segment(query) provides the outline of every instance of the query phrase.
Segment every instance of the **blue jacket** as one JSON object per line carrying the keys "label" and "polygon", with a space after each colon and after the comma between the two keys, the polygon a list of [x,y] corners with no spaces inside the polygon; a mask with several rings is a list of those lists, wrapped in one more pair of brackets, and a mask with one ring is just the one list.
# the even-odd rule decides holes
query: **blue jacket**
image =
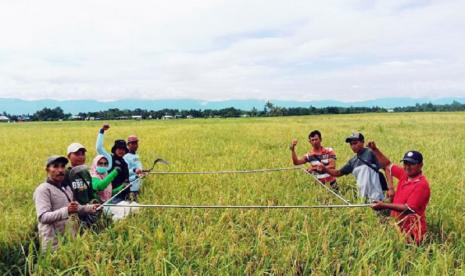
{"label": "blue jacket", "polygon": [[134,192],[138,192],[140,188],[141,184],[141,179],[138,178],[136,172],[135,174],[136,169],[141,169],[142,171],[142,164],[138,155],[134,153],[126,153],[128,154],[124,155],[124,159],[128,165],[129,175],[129,181],[132,182],[132,187],[131,185],[130,190]]}

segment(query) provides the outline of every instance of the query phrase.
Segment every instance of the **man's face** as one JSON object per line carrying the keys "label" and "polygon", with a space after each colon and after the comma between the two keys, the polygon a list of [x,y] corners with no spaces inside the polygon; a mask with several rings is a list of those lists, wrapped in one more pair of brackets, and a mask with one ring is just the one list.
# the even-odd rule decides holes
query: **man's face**
{"label": "man's face", "polygon": [[135,142],[128,142],[127,146],[129,151],[134,152],[136,152],[138,149],[138,141],[133,141]]}
{"label": "man's face", "polygon": [[364,142],[363,142],[359,140],[353,140],[350,142],[350,146],[352,150],[354,153],[358,153],[360,151],[364,148]]}
{"label": "man's face", "polygon": [[412,178],[417,176],[421,173],[423,164],[422,163],[418,164],[415,164],[408,162],[403,161],[404,171],[407,173],[408,177]]}
{"label": "man's face", "polygon": [[46,170],[50,179],[57,183],[62,183],[64,179],[65,165],[64,163],[53,163],[49,165]]}
{"label": "man's face", "polygon": [[78,151],[69,154],[68,158],[70,161],[72,167],[79,166],[85,164],[86,160],[85,152],[87,152],[83,149],[79,149]]}
{"label": "man's face", "polygon": [[125,149],[121,148],[116,148],[115,151],[115,155],[119,157],[123,157],[126,153]]}
{"label": "man's face", "polygon": [[315,135],[311,137],[310,136],[309,141],[313,148],[317,148],[321,147],[321,138],[317,135]]}

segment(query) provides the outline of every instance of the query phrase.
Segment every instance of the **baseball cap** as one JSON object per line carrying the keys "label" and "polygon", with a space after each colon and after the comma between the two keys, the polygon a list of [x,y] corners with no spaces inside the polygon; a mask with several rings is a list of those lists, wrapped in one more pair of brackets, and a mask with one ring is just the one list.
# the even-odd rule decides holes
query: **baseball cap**
{"label": "baseball cap", "polygon": [[421,153],[417,151],[412,150],[405,153],[403,159],[402,158],[401,162],[406,162],[414,164],[419,164],[423,162],[423,157]]}
{"label": "baseball cap", "polygon": [[133,142],[137,142],[138,141],[138,137],[135,135],[131,135],[127,138],[127,142],[129,143]]}
{"label": "baseball cap", "polygon": [[51,164],[58,163],[64,163],[66,165],[68,163],[68,159],[66,157],[57,155],[53,155],[53,156],[48,157],[46,161],[46,167],[50,166]]}
{"label": "baseball cap", "polygon": [[352,141],[356,141],[356,140],[360,141],[364,141],[364,137],[362,133],[358,132],[356,132],[352,133],[349,137],[347,137],[345,141],[346,143],[350,143]]}
{"label": "baseball cap", "polygon": [[74,153],[80,150],[80,149],[84,149],[82,150],[87,151],[85,147],[82,144],[78,143],[73,143],[69,145],[67,149],[67,155],[71,154],[69,153]]}

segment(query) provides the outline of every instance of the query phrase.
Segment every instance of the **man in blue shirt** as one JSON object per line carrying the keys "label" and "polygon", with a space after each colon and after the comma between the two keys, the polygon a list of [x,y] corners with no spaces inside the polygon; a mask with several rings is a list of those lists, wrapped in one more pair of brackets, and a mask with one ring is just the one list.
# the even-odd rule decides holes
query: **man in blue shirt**
{"label": "man in blue shirt", "polygon": [[124,155],[124,159],[128,165],[129,175],[129,180],[132,184],[130,188],[130,192],[129,197],[131,201],[137,201],[138,196],[141,185],[141,179],[139,178],[143,173],[142,167],[142,163],[138,154],[136,153],[138,149],[138,143],[139,141],[137,135],[130,135],[127,140],[128,153]]}

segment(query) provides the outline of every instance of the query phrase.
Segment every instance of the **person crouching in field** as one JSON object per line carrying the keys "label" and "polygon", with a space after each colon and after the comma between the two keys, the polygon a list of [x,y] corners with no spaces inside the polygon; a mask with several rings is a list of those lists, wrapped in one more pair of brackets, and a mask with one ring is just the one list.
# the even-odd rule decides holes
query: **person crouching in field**
{"label": "person crouching in field", "polygon": [[143,174],[143,170],[139,155],[136,153],[138,149],[138,143],[139,141],[136,135],[130,135],[127,140],[128,153],[124,155],[124,159],[128,165],[129,175],[129,180],[132,184],[130,188],[130,192],[129,197],[130,201],[137,201],[140,189],[142,183],[140,178]]}
{"label": "person crouching in field", "polygon": [[351,159],[339,170],[319,165],[318,170],[324,173],[327,173],[332,176],[337,177],[343,176],[352,173],[356,178],[359,197],[370,202],[382,200],[384,199],[384,194],[379,169],[382,167],[375,155],[369,148],[365,147],[364,141],[364,137],[362,133],[354,133],[345,139],[346,143],[349,143],[352,150],[356,155]]}
{"label": "person crouching in field", "polygon": [[[95,214],[98,205],[81,205],[77,202],[72,200],[73,194],[71,187],[63,185],[65,174],[65,167],[68,162],[65,156],[51,156],[46,161],[47,180],[36,188],[33,195],[38,221],[38,228],[41,247],[42,251],[46,251],[50,246],[52,250],[57,250],[58,240],[57,235],[63,234],[69,218],[74,214]],[[75,235],[75,232],[70,233]]]}
{"label": "person crouching in field", "polygon": [[420,244],[424,238],[427,230],[426,221],[426,210],[430,197],[430,189],[428,180],[422,173],[423,161],[423,157],[421,153],[417,151],[408,151],[400,162],[403,162],[403,168],[397,165],[392,164],[390,160],[379,150],[374,142],[370,142],[369,146],[380,161],[386,164],[385,170],[390,172],[392,176],[398,179],[398,183],[392,203],[387,203],[380,201],[376,201],[372,207],[375,210],[391,210],[391,216],[395,218],[399,227],[407,236],[408,241]]}
{"label": "person crouching in field", "polygon": [[[86,160],[86,149],[81,143],[71,143],[67,149],[67,154],[69,161],[70,159],[71,166],[66,169],[65,173],[64,186],[69,186],[73,193],[73,200],[76,200],[79,204],[83,205],[95,202],[94,201],[94,193],[92,187],[92,178],[88,168],[85,164]],[[82,226],[89,227],[98,220],[98,214],[81,214],[79,217]]]}
{"label": "person crouching in field", "polygon": [[112,195],[118,193],[124,186],[120,186],[114,189],[111,182],[115,179],[121,170],[119,167],[118,167],[110,173],[107,172],[110,168],[108,160],[102,155],[97,155],[94,159],[91,166],[92,186],[94,193],[93,197],[97,199],[102,203],[110,199]]}
{"label": "person crouching in field", "polygon": [[321,165],[327,168],[332,169],[336,168],[336,155],[333,149],[324,147],[321,145],[322,137],[321,132],[317,130],[313,130],[308,136],[309,142],[312,147],[311,151],[305,155],[299,158],[296,153],[295,150],[298,141],[295,139],[292,140],[290,148],[292,155],[292,160],[294,165],[300,165],[304,164],[308,162],[311,166],[308,171],[315,174],[318,180],[325,184],[329,184],[333,190],[338,191],[338,187],[337,185],[336,178],[332,176],[327,173],[318,172],[318,166]]}
{"label": "person crouching in field", "polygon": [[[100,130],[97,138],[96,147],[97,153],[104,156],[108,160],[110,169],[109,171],[110,173],[117,168],[121,170],[112,182],[113,189],[123,187],[120,189],[124,189],[129,183],[129,173],[128,166],[125,160],[124,161],[124,156],[128,151],[126,143],[124,140],[115,140],[114,144],[111,150],[112,154],[110,155],[105,149],[103,145],[104,143],[104,133],[111,127],[107,124],[104,124]],[[129,189],[126,189],[113,199],[113,203],[117,203],[123,201],[127,199],[129,195]]]}

